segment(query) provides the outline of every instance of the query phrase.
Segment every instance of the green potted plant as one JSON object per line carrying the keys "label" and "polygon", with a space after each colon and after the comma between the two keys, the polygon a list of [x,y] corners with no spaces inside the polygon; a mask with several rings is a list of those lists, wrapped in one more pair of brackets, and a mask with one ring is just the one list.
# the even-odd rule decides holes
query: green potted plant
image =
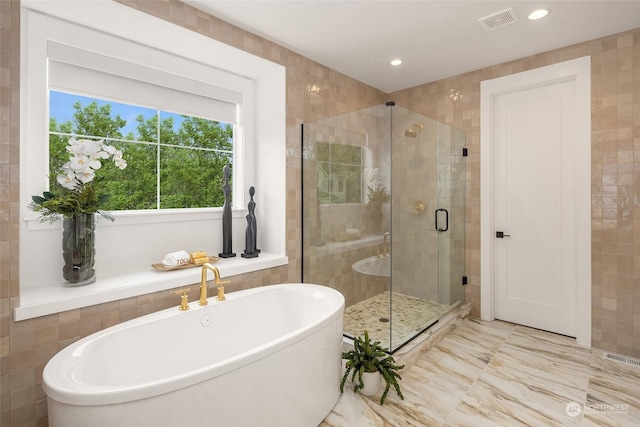
{"label": "green potted plant", "polygon": [[[380,404],[383,404],[389,390],[392,385],[400,398],[404,399],[398,381],[402,378],[398,373],[405,365],[397,366],[394,359],[388,352],[386,348],[381,347],[380,341],[371,341],[367,330],[364,330],[364,337],[355,337],[354,342],[353,349],[347,352],[342,352],[342,359],[346,359],[345,370],[340,387],[341,394],[344,390],[344,386],[350,374],[354,387],[354,392],[360,392],[366,395],[373,395],[378,391],[381,378],[385,381],[386,385],[385,389],[380,399]],[[373,384],[373,388],[369,391],[365,379],[368,384]]]}
{"label": "green potted plant", "polygon": [[383,183],[381,175],[377,168],[369,171],[369,180],[370,184],[367,187],[367,195],[368,199],[366,207],[370,223],[370,231],[374,233],[382,233],[383,213],[383,205],[387,203],[391,200],[391,197]]}
{"label": "green potted plant", "polygon": [[96,175],[106,169],[101,167],[104,160],[113,160],[115,167],[121,170],[126,169],[127,163],[122,156],[122,151],[99,140],[78,139],[70,137],[66,149],[71,155],[68,162],[63,165],[57,176],[57,188],[43,192],[42,196],[32,196],[32,201],[28,207],[32,210],[40,213],[40,220],[54,222],[63,218],[62,237],[63,279],[62,283],[66,288],[87,285],[96,282],[95,255],[95,219],[96,213],[111,221],[115,219],[111,213],[100,208],[110,197],[101,191],[100,183],[105,177]]}

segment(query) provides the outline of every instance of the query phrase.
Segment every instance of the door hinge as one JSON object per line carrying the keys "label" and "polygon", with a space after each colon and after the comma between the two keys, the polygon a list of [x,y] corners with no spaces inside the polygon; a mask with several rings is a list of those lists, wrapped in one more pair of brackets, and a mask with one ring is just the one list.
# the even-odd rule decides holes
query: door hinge
{"label": "door hinge", "polygon": [[468,284],[468,280],[466,275],[464,276],[462,276],[462,285],[466,285]]}
{"label": "door hinge", "polygon": [[462,151],[462,155],[465,157],[469,156],[468,155],[468,150],[467,148],[463,148]]}

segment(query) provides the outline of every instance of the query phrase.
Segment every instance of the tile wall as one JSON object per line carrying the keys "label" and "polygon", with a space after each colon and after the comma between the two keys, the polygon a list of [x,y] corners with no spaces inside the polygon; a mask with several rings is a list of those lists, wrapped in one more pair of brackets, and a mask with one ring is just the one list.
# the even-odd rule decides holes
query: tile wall
{"label": "tile wall", "polygon": [[[301,259],[300,168],[300,124],[357,110],[393,100],[402,106],[466,131],[470,157],[467,175],[467,271],[470,281],[465,298],[472,303],[477,314],[480,300],[479,241],[479,81],[590,54],[593,65],[593,205],[593,346],[640,357],[640,226],[636,232],[634,218],[640,193],[640,35],[638,30],[488,68],[388,95],[176,1],[120,1],[125,4],[287,66],[287,249],[290,262],[288,266],[235,277],[229,291],[268,284],[299,280]],[[114,324],[173,305],[176,300],[170,290],[20,322],[11,321],[11,308],[19,304],[18,250],[19,162],[19,0],[1,0],[0,5],[0,425],[7,427],[46,426],[46,400],[40,384],[43,366],[58,350],[81,337]],[[464,94],[460,102],[449,98],[451,88]],[[310,95],[309,85],[320,86],[320,96]]]}
{"label": "tile wall", "polygon": [[[385,156],[380,153],[380,121],[378,115],[384,115],[386,107],[378,106],[367,110],[333,117],[311,123],[305,122],[303,142],[305,155],[303,169],[305,193],[302,213],[304,228],[304,242],[298,244],[303,246],[301,263],[305,281],[329,286],[341,292],[345,298],[345,305],[349,306],[387,290],[389,286],[389,277],[367,275],[354,271],[352,266],[355,262],[376,255],[383,240],[383,232],[389,229],[388,221],[389,215],[384,213],[386,205],[379,209],[379,221],[374,221],[373,217],[378,216],[369,213],[369,206],[351,203],[335,204],[320,204],[318,194],[317,156],[316,148],[318,143],[328,143],[338,145],[358,146],[365,150],[370,148],[371,166],[363,158],[365,170],[380,164],[379,158]],[[346,229],[357,229],[360,236],[354,240],[346,234]],[[366,171],[362,178],[366,181],[369,175]],[[361,157],[368,158],[366,153]]]}
{"label": "tile wall", "polygon": [[631,31],[493,66],[390,94],[389,99],[404,107],[466,131],[469,152],[467,167],[467,201],[466,272],[469,278],[466,301],[472,303],[472,315],[479,316],[480,292],[480,81],[486,80],[589,55],[592,63],[592,297],[592,346],[636,357],[640,357],[640,29]]}

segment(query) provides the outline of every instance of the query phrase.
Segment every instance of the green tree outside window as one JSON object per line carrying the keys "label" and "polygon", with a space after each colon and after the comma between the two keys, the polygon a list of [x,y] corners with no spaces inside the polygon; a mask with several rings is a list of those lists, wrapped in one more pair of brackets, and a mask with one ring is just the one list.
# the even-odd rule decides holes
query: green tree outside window
{"label": "green tree outside window", "polygon": [[316,146],[316,153],[318,177],[318,196],[321,204],[336,203],[362,203],[362,187],[363,161],[362,148],[358,146],[318,142]]}
{"label": "green tree outside window", "polygon": [[[119,170],[110,162],[104,162],[102,174],[106,178],[100,182],[104,192],[111,196],[104,206],[105,210],[125,210],[216,207],[223,206],[224,198],[221,186],[223,180],[222,167],[227,164],[232,167],[233,153],[233,126],[212,120],[140,108],[132,124],[127,128],[128,120],[113,112],[114,106],[127,111],[136,111],[136,107],[78,97],[84,100],[74,102],[72,118],[64,121],[56,117],[53,107],[49,123],[49,138],[50,190],[59,188],[56,177],[70,157],[66,149],[69,137],[76,134],[85,138],[102,139],[123,152],[128,164],[125,170]],[[51,99],[55,98],[57,92],[51,91]]]}

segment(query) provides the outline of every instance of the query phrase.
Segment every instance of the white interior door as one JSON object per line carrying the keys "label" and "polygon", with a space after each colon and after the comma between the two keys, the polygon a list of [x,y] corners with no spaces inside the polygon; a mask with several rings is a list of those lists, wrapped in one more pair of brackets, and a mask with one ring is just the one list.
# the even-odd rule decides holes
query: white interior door
{"label": "white interior door", "polygon": [[[529,72],[511,76],[503,84],[498,82],[482,90],[490,89],[490,117],[483,118],[483,125],[491,130],[483,133],[482,144],[491,144],[483,149],[482,181],[489,180],[482,187],[482,215],[487,215],[482,222],[482,278],[483,318],[496,318],[570,336],[587,335],[584,331],[590,328],[590,156],[583,151],[590,151],[589,120],[583,123],[584,97],[579,92],[584,85],[574,75],[564,76],[560,73]],[[493,300],[488,304],[483,300],[488,297]]]}
{"label": "white interior door", "polygon": [[496,96],[494,107],[494,164],[496,169],[494,219],[496,233],[501,231],[509,237],[496,238],[494,244],[496,281],[495,312],[496,318],[568,335],[575,336],[576,261],[572,243],[575,219],[573,196],[573,154],[576,145],[574,128],[575,118],[574,81],[563,81]]}

